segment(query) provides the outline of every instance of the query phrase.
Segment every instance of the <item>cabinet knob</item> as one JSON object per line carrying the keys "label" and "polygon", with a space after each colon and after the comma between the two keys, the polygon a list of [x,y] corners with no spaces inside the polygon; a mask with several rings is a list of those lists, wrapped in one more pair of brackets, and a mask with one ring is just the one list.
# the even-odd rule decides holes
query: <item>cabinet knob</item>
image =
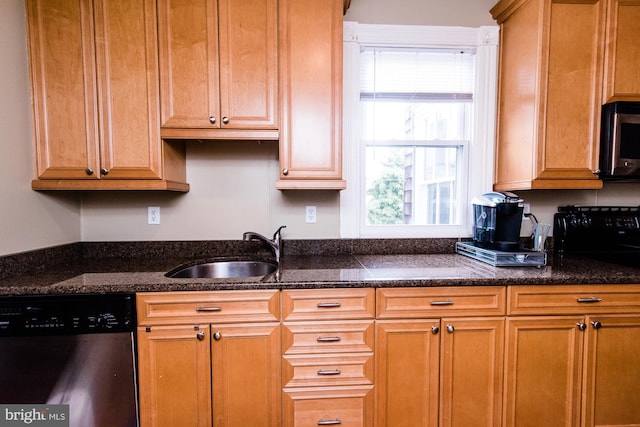
{"label": "cabinet knob", "polygon": [[229,118],[225,116],[225,117],[222,118],[223,125],[224,124],[228,124],[229,122]]}
{"label": "cabinet knob", "polygon": [[433,334],[438,334],[439,332],[439,327],[434,325],[434,326],[431,327],[431,330]]}
{"label": "cabinet knob", "polygon": [[220,331],[216,331],[213,335],[213,338],[217,341],[221,339],[221,333]]}
{"label": "cabinet knob", "polygon": [[601,328],[602,326],[602,324],[598,321],[595,321],[591,322],[591,323],[594,329],[596,329],[596,330]]}
{"label": "cabinet knob", "polygon": [[85,169],[86,174],[89,175],[93,175],[94,171],[92,168],[89,167]]}
{"label": "cabinet knob", "polygon": [[446,324],[446,328],[449,333],[453,333],[455,329],[453,325],[448,324],[447,326]]}
{"label": "cabinet knob", "polygon": [[585,323],[579,322],[581,323],[577,323],[577,325],[578,329],[582,331],[586,330],[587,326]]}
{"label": "cabinet knob", "polygon": [[216,119],[215,116],[210,116],[209,118],[209,122],[212,124],[215,124],[216,123]]}
{"label": "cabinet knob", "polygon": [[287,168],[285,168],[282,170],[282,174],[286,176],[286,174],[287,176],[289,172]]}
{"label": "cabinet knob", "polygon": [[204,340],[205,339],[205,335],[204,331],[199,331],[196,336],[196,338],[200,341]]}
{"label": "cabinet knob", "polygon": [[100,171],[102,175],[107,175],[109,172],[109,170],[105,168],[101,168]]}

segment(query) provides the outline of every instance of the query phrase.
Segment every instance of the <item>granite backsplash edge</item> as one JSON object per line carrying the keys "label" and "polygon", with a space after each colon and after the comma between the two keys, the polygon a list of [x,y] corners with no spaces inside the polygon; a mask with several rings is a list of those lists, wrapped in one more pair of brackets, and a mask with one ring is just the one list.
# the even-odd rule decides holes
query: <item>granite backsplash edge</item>
{"label": "granite backsplash edge", "polygon": [[[0,257],[0,280],[23,274],[32,274],[46,271],[61,265],[81,267],[84,262],[94,262],[102,259],[115,260],[172,258],[175,259],[196,259],[234,256],[263,258],[271,256],[267,246],[259,242],[246,242],[239,240],[214,240],[212,241],[129,241],[119,242],[78,242],[7,255]],[[284,256],[327,255],[386,255],[409,254],[449,254],[455,252],[455,242],[460,240],[456,238],[424,238],[404,239],[284,239],[282,244]]]}

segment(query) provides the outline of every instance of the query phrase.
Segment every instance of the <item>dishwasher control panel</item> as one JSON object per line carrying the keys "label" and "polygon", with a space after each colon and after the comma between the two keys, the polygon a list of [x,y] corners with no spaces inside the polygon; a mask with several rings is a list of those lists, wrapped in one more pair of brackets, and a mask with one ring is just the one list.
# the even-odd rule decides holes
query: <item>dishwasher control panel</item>
{"label": "dishwasher control panel", "polygon": [[134,331],[135,325],[135,296],[130,294],[109,294],[105,295],[73,295],[51,296],[24,296],[4,297],[0,298],[0,336],[45,335],[95,333],[124,332]]}

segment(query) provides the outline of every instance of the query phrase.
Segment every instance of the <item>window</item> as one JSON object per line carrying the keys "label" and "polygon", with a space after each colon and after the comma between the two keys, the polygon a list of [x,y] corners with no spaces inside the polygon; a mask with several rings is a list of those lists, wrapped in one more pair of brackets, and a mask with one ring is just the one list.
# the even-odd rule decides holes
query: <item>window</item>
{"label": "window", "polygon": [[349,188],[341,193],[341,237],[458,237],[470,235],[470,200],[473,195],[491,190],[493,168],[493,142],[495,113],[496,47],[497,31],[495,27],[470,28],[379,26],[345,23],[345,65],[344,170]]}

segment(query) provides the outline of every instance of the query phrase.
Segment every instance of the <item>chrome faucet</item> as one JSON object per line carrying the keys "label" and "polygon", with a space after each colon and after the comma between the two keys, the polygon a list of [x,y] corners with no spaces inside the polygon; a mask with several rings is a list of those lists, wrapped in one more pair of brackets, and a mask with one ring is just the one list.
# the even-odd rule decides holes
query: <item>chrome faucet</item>
{"label": "chrome faucet", "polygon": [[281,230],[287,226],[283,225],[278,228],[274,234],[272,239],[268,239],[268,238],[258,233],[254,232],[247,232],[243,233],[243,241],[261,241],[269,245],[273,251],[276,261],[278,265],[280,264],[281,248],[282,241],[281,238]]}

